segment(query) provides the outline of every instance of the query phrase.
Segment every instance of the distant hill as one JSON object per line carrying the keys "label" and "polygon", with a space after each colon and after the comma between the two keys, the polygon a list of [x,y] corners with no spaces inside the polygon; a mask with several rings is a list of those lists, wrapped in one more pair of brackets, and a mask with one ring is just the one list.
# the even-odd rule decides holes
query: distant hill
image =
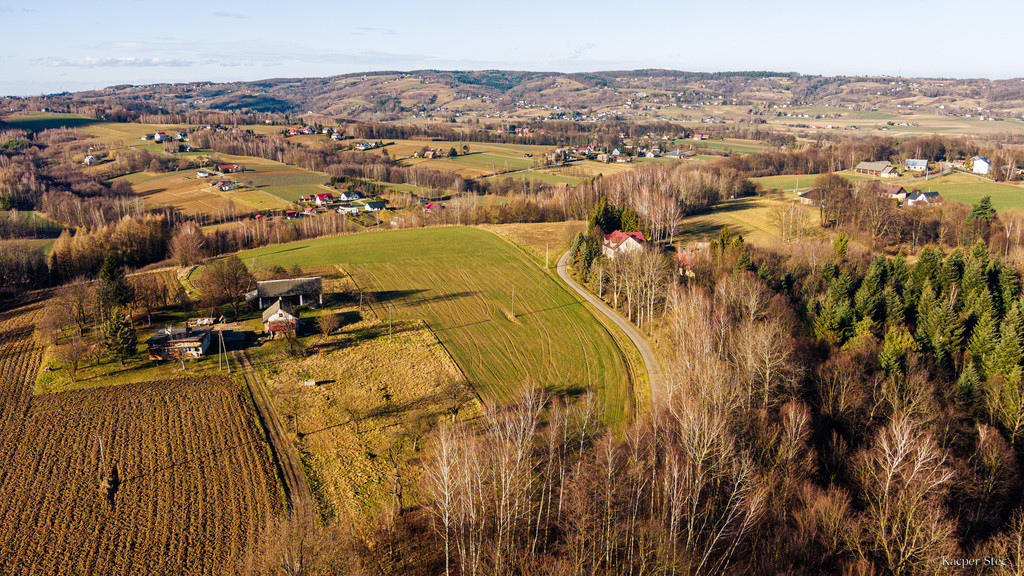
{"label": "distant hill", "polygon": [[679,106],[709,104],[768,105],[823,105],[853,107],[863,109],[904,107],[956,111],[978,110],[1019,117],[1024,111],[1024,80],[942,79],[802,75],[797,73],[761,71],[706,73],[653,69],[645,70],[566,73],[494,70],[466,71],[423,70],[407,72],[368,72],[320,78],[278,78],[247,82],[125,85],[52,97],[81,105],[118,103],[128,108],[165,109],[170,111],[211,110],[301,115],[311,113],[366,120],[394,120],[425,115],[474,113],[507,116],[515,111],[539,107],[556,109],[568,117],[617,107],[654,106]]}

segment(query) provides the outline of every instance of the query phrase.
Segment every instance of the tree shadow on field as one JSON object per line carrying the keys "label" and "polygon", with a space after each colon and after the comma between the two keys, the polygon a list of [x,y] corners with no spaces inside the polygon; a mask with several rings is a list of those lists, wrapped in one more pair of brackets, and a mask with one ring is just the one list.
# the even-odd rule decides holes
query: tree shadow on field
{"label": "tree shadow on field", "polygon": [[472,291],[453,292],[415,298],[413,296],[431,291],[429,289],[414,289],[410,290],[392,290],[374,291],[369,293],[378,305],[383,305],[390,302],[395,306],[415,306],[448,301],[473,296],[480,293]]}
{"label": "tree shadow on field", "polygon": [[0,333],[0,342],[4,342],[23,339],[31,336],[34,329],[32,325],[29,325],[17,328],[6,331]]}
{"label": "tree shadow on field", "polygon": [[7,300],[0,300],[0,317],[0,323],[15,317],[37,311],[43,307],[49,295],[34,294],[29,296],[16,295]]}
{"label": "tree shadow on field", "polygon": [[148,472],[139,473],[120,481],[120,487],[122,488],[137,481],[163,473],[172,471],[180,467],[201,464],[214,457],[242,448],[260,443],[257,439],[246,442],[237,444],[209,452],[195,457],[187,458],[181,461],[172,463]]}
{"label": "tree shadow on field", "polygon": [[523,312],[517,312],[515,317],[521,317],[528,316],[559,309],[582,305],[585,301],[573,298],[573,301],[551,307]]}

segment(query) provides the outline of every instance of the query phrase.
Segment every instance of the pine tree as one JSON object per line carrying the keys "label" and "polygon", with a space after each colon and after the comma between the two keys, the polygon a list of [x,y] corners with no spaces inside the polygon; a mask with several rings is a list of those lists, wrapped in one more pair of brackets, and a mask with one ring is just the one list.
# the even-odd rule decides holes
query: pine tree
{"label": "pine tree", "polygon": [[962,250],[958,249],[948,255],[943,262],[941,269],[941,286],[939,290],[940,293],[948,290],[952,285],[961,283],[964,272],[965,266]]}
{"label": "pine tree", "polygon": [[640,219],[637,213],[631,207],[627,207],[622,210],[620,221],[621,225],[621,230],[624,232],[633,232],[640,231]]}
{"label": "pine tree", "polygon": [[124,365],[125,358],[131,357],[136,353],[137,343],[137,333],[118,308],[114,308],[104,326],[104,340],[107,350]]}
{"label": "pine tree", "polygon": [[906,324],[906,306],[903,300],[893,286],[887,286],[883,292],[884,306],[884,312],[886,323],[891,326],[900,326]]}
{"label": "pine tree", "polygon": [[105,309],[110,309],[123,306],[133,301],[135,296],[133,288],[127,281],[121,260],[115,254],[108,254],[100,271],[98,286],[98,296]]}
{"label": "pine tree", "polygon": [[880,322],[884,316],[884,299],[883,290],[885,279],[885,271],[884,264],[876,260],[870,266],[855,295],[854,301],[856,310],[860,317]]}
{"label": "pine tree", "polygon": [[990,311],[986,311],[978,316],[967,345],[967,351],[970,355],[973,361],[978,366],[984,367],[989,360],[990,355],[995,348],[999,340],[999,333],[997,329],[997,324]]}
{"label": "pine tree", "polygon": [[976,369],[974,361],[969,361],[962,372],[958,380],[957,387],[957,395],[962,399],[969,402],[973,402],[980,387],[981,383],[981,378]]}
{"label": "pine tree", "polygon": [[916,333],[918,340],[924,346],[929,347],[936,329],[932,323],[933,319],[933,312],[937,306],[935,295],[930,280],[925,279],[916,308]]}
{"label": "pine tree", "polygon": [[1006,315],[1020,293],[1020,280],[1016,271],[1010,266],[1002,265],[1000,269],[998,282],[1002,306],[1002,315]]}
{"label": "pine tree", "polygon": [[901,362],[905,354],[909,351],[913,351],[918,349],[917,345],[913,337],[905,327],[901,326],[894,326],[889,328],[883,341],[882,350],[879,355],[879,363],[880,367],[886,375],[892,374],[901,368]]}
{"label": "pine tree", "polygon": [[997,346],[990,356],[991,360],[985,371],[989,374],[1000,373],[1009,382],[1016,383],[1020,381],[1021,371],[1022,350],[1017,329],[1019,312],[1016,306],[1003,322],[1000,331],[1000,338]]}

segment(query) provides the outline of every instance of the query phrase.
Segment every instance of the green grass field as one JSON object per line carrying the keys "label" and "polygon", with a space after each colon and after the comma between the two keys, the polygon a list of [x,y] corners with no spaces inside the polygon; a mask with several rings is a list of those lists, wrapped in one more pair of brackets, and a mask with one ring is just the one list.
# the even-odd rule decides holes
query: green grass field
{"label": "green grass field", "polygon": [[[386,319],[390,302],[396,318],[426,320],[484,399],[507,400],[528,380],[558,393],[576,394],[591,387],[604,401],[609,422],[621,421],[631,410],[632,394],[623,357],[610,334],[584,307],[583,303],[558,284],[551,274],[544,273],[527,252],[490,233],[476,228],[451,227],[355,234],[278,245],[239,253],[244,262],[262,267],[299,265],[308,266],[340,265],[352,275],[363,289],[372,292],[376,299],[375,310]],[[512,285],[516,292],[515,318],[510,314]]]}
{"label": "green grass field", "polygon": [[937,192],[945,199],[960,201],[969,205],[973,205],[984,196],[990,196],[993,206],[999,211],[1011,209],[1024,209],[1024,187],[1003,183],[999,183],[962,173],[953,173],[948,175],[926,180],[916,180],[911,183],[901,183],[904,187]]}

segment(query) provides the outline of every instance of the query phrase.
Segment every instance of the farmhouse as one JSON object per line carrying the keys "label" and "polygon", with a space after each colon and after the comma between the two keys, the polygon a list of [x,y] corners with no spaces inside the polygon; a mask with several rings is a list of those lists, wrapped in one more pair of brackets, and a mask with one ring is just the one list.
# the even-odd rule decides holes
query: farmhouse
{"label": "farmhouse", "polygon": [[875,162],[862,162],[857,165],[855,169],[855,173],[869,175],[879,177],[897,177],[898,175],[895,167],[891,166],[887,161],[879,161]]}
{"label": "farmhouse", "polygon": [[359,212],[358,206],[342,206],[337,208],[337,212],[340,214],[355,214]]}
{"label": "farmhouse", "polygon": [[87,155],[84,159],[83,164],[89,166],[96,164],[98,160],[97,159],[95,155]]}
{"label": "farmhouse", "polygon": [[940,203],[942,200],[938,192],[925,192],[915,191],[907,195],[907,206],[914,206],[920,204],[926,205]]}
{"label": "farmhouse", "polygon": [[239,171],[239,166],[235,164],[226,164],[222,165],[218,165],[217,169],[223,173],[231,173]]}
{"label": "farmhouse", "polygon": [[155,141],[160,142],[168,138],[167,134],[166,133],[161,131],[162,132],[158,132],[154,133],[153,138]]}
{"label": "farmhouse", "polygon": [[921,159],[909,159],[904,162],[905,170],[919,172],[927,171],[927,167],[928,163],[927,160]]}
{"label": "farmhouse", "polygon": [[210,176],[211,175],[209,171],[205,170],[198,170],[196,173],[196,177],[199,178],[205,178]]}
{"label": "farmhouse", "polygon": [[247,302],[256,302],[259,309],[265,308],[276,300],[281,299],[286,303],[295,304],[299,306],[305,305],[313,301],[322,304],[322,277],[308,277],[301,278],[261,281],[257,282],[257,289],[244,295]]}
{"label": "farmhouse", "polygon": [[610,234],[605,234],[602,244],[602,254],[611,259],[615,258],[619,254],[626,254],[641,251],[644,237],[642,232],[631,232],[625,233],[618,230]]}
{"label": "farmhouse", "polygon": [[228,191],[233,190],[238,187],[235,182],[227,181],[220,185],[220,190],[224,191]]}
{"label": "farmhouse", "polygon": [[203,356],[210,345],[211,335],[210,329],[197,329],[188,327],[182,328],[172,328],[168,327],[158,331],[146,341],[150,359],[157,360],[177,359],[185,357],[197,358]]}
{"label": "farmhouse", "polygon": [[358,191],[353,190],[349,191],[344,191],[340,192],[339,197],[340,201],[350,201],[357,200],[363,197],[362,193]]}
{"label": "farmhouse", "polygon": [[877,184],[880,190],[891,198],[900,201],[906,200],[907,196],[907,192],[903,187],[896,184]]}
{"label": "farmhouse", "polygon": [[287,210],[284,212],[286,220],[291,220],[296,218],[299,214],[297,211],[293,210]]}
{"label": "farmhouse", "polygon": [[991,168],[991,164],[987,158],[975,156],[972,160],[972,171],[977,174],[981,174],[985,175],[989,174]]}
{"label": "farmhouse", "polygon": [[322,193],[315,195],[315,203],[320,206],[328,205],[334,202],[334,197],[332,193]]}
{"label": "farmhouse", "polygon": [[385,209],[386,205],[386,201],[373,201],[367,202],[364,206],[364,210],[367,212],[375,212],[380,211]]}
{"label": "farmhouse", "polygon": [[267,333],[271,333],[288,330],[296,330],[298,326],[299,314],[296,309],[280,298],[263,312],[262,317],[264,329]]}

